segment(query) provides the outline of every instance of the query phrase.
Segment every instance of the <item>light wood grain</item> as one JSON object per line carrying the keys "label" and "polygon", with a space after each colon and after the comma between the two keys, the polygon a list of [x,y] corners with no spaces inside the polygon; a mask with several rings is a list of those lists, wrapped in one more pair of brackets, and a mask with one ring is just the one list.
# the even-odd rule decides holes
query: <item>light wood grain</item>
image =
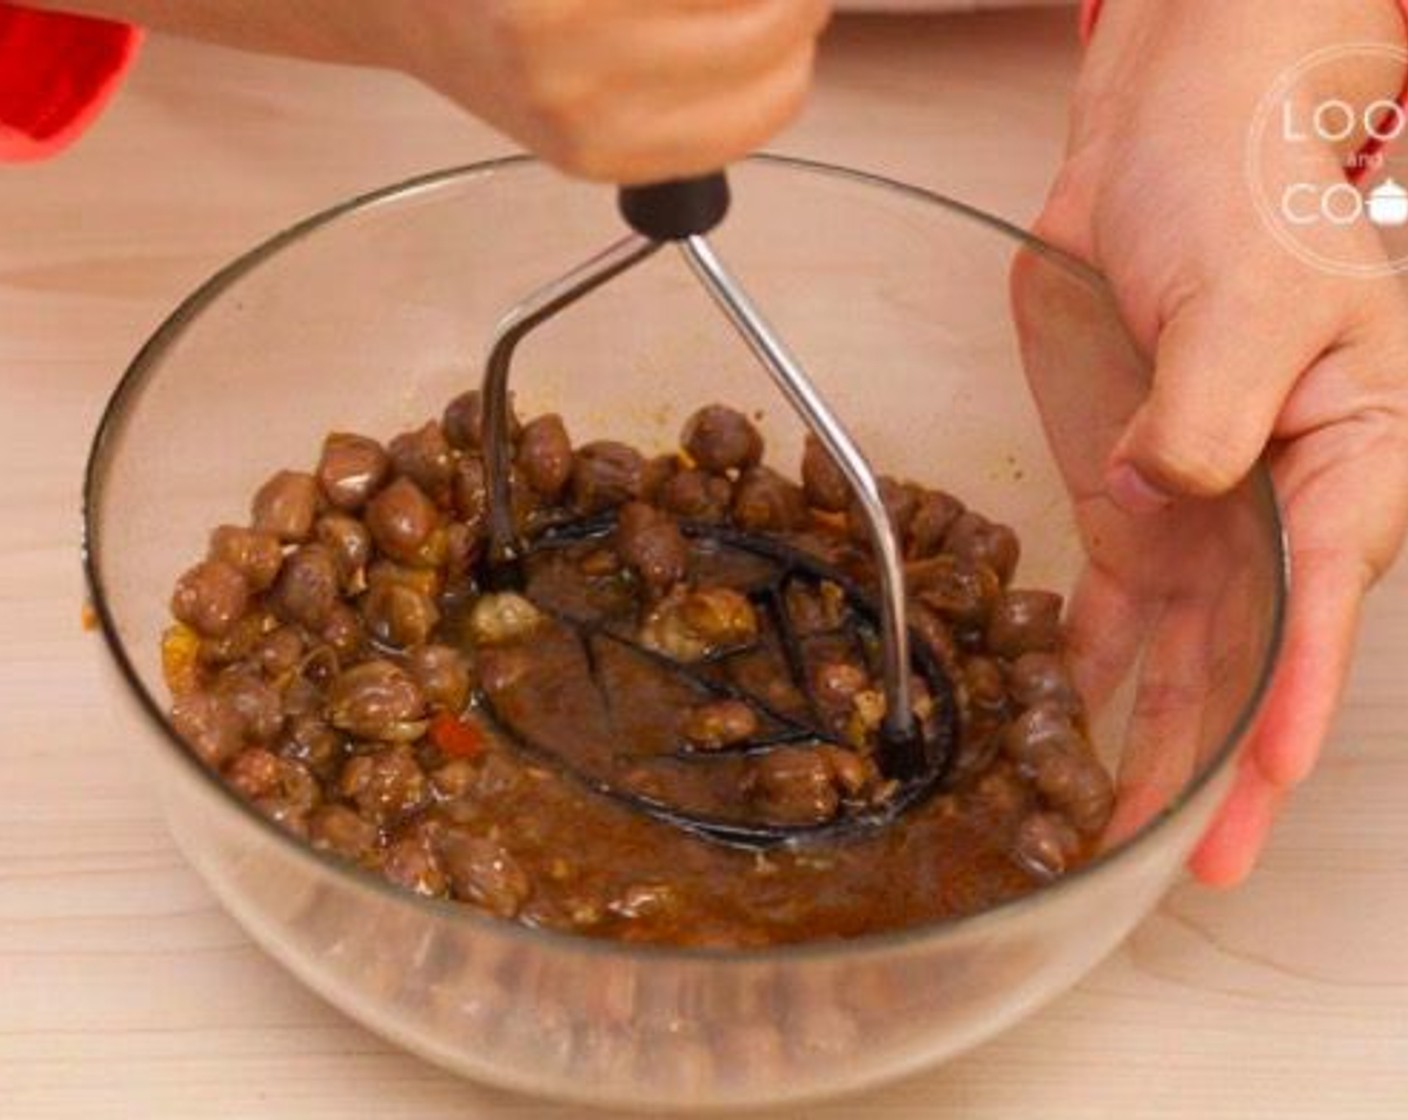
{"label": "light wood grain", "polygon": [[[251,946],[171,848],[133,753],[106,737],[97,640],[79,630],[78,489],[86,442],[108,389],[145,334],[185,291],[229,255],[316,206],[420,170],[499,153],[504,144],[428,95],[393,77],[249,59],[209,48],[155,42],[116,109],[78,150],[50,165],[0,171],[0,478],[0,586],[4,668],[0,696],[0,1117],[17,1120],[69,1117],[565,1117],[580,1114],[460,1083],[383,1044],[320,1003]],[[797,1111],[797,1117],[1303,1118],[1408,1116],[1408,707],[1401,678],[1408,649],[1408,576],[1395,574],[1375,598],[1350,696],[1325,765],[1290,810],[1261,869],[1245,890],[1225,896],[1181,886],[1113,959],[1048,1011],[950,1067],[858,1099]],[[1038,16],[848,22],[832,37],[813,107],[779,148],[882,170],[971,199],[1019,220],[1033,214],[1060,149],[1064,97],[1076,55],[1067,12]]]}

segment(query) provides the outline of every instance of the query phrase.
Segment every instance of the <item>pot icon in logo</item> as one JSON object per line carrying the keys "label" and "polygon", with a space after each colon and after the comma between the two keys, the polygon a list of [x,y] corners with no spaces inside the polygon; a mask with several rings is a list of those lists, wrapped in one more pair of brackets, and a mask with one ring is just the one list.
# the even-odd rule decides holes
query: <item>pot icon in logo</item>
{"label": "pot icon in logo", "polygon": [[1382,227],[1396,227],[1408,224],[1408,190],[1390,177],[1371,191],[1368,196],[1367,210],[1369,219],[1374,225]]}

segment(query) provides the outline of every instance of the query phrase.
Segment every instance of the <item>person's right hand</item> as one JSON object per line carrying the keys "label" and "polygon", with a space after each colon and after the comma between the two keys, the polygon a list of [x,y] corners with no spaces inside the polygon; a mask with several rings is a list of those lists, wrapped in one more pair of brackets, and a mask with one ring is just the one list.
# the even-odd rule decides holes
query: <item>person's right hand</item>
{"label": "person's right hand", "polygon": [[27,5],[112,18],[247,49],[402,70],[438,90],[550,163],[580,177],[630,185],[712,172],[760,147],[796,114],[810,86],[816,43],[830,16],[831,0],[180,0],[23,0]]}
{"label": "person's right hand", "polygon": [[763,144],[796,114],[810,85],[816,42],[829,17],[829,0],[487,0],[472,5],[456,0],[422,0],[402,4],[397,65],[449,96],[559,168],[582,177],[619,183],[642,183],[718,170]]}

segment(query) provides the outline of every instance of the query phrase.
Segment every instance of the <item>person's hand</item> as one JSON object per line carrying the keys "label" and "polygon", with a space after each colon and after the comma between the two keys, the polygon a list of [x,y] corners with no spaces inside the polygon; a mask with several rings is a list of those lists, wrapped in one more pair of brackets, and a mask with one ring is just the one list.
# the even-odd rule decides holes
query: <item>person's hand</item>
{"label": "person's hand", "polygon": [[[1402,41],[1403,23],[1393,0],[1355,0],[1288,6],[1278,0],[1107,0],[1076,94],[1069,153],[1036,232],[1099,268],[1107,276],[1127,327],[1155,366],[1153,388],[1117,444],[1105,471],[1104,492],[1127,512],[1146,516],[1180,498],[1216,495],[1236,486],[1265,451],[1283,508],[1292,549],[1293,593],[1283,656],[1269,696],[1243,756],[1234,788],[1191,861],[1203,881],[1231,885],[1250,871],[1285,795],[1308,775],[1327,734],[1348,668],[1364,596],[1399,550],[1408,518],[1408,311],[1396,278],[1356,279],[1312,267],[1277,241],[1260,221],[1244,176],[1249,129],[1258,102],[1287,68],[1331,42]],[[1404,76],[1390,65],[1346,69],[1330,92],[1358,105],[1396,96]],[[1341,259],[1381,263],[1385,250],[1363,224],[1326,230],[1322,244]],[[1324,145],[1324,182],[1342,181],[1346,150]]]}
{"label": "person's hand", "polygon": [[421,0],[395,6],[420,10],[421,20],[399,64],[569,173],[609,182],[638,183],[714,171],[751,152],[783,127],[799,109],[810,84],[816,43],[830,12],[826,0],[526,0],[490,0],[469,6],[456,0]]}
{"label": "person's hand", "polygon": [[830,0],[179,0],[26,0],[34,6],[86,12],[248,48],[399,69],[425,82],[559,168],[582,177],[620,183],[656,181],[717,170],[762,145],[798,112],[810,84],[816,43],[830,15]]}

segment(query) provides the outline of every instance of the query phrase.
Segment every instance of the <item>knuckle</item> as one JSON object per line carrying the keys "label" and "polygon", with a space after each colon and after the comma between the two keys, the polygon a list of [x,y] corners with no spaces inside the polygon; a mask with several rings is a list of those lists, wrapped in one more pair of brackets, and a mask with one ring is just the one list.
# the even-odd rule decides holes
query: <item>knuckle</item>
{"label": "knuckle", "polygon": [[636,177],[633,161],[626,155],[600,145],[588,145],[577,148],[573,153],[570,170],[576,177],[595,182],[627,182]]}
{"label": "knuckle", "polygon": [[811,87],[815,62],[815,46],[809,43],[796,51],[779,69],[774,80],[768,84],[764,97],[749,121],[751,146],[769,138],[796,117],[804,105]]}
{"label": "knuckle", "polygon": [[[803,34],[810,38],[820,35],[828,25],[832,17],[832,0],[803,0],[800,6],[800,14],[799,24]],[[788,0],[795,5],[796,0]]]}
{"label": "knuckle", "polygon": [[603,114],[603,122],[599,128],[578,130],[563,138],[554,164],[577,178],[600,183],[627,184],[657,181],[674,177],[682,171],[663,152],[662,141],[611,121],[609,112]]}
{"label": "knuckle", "polygon": [[535,71],[522,75],[521,105],[546,145],[559,161],[576,162],[596,158],[599,149],[611,142],[613,127],[610,121],[610,108],[602,84],[587,75]]}
{"label": "knuckle", "polygon": [[619,154],[610,146],[595,140],[590,140],[578,134],[559,134],[549,148],[541,153],[555,167],[577,178],[593,181],[621,181],[627,165]]}
{"label": "knuckle", "polygon": [[789,77],[784,81],[781,93],[782,102],[788,112],[795,112],[801,105],[812,87],[815,71],[817,52],[815,43],[809,41],[802,46],[787,72]]}
{"label": "knuckle", "polygon": [[528,112],[551,123],[561,116],[572,114],[583,92],[584,79],[583,68],[573,64],[575,56],[570,49],[579,0],[558,0],[554,3],[545,3],[540,0],[506,0],[489,6],[485,15],[487,36],[498,58],[501,69],[514,77],[517,97]]}
{"label": "knuckle", "polygon": [[520,67],[531,58],[538,44],[540,37],[532,5],[513,0],[504,0],[487,6],[484,13],[484,31],[502,57]]}
{"label": "knuckle", "polygon": [[1175,430],[1165,429],[1146,434],[1141,466],[1149,470],[1156,480],[1176,492],[1201,497],[1212,497],[1226,492],[1236,486],[1251,468],[1260,449],[1243,450],[1245,440],[1232,433],[1214,431],[1210,428],[1181,424]]}
{"label": "knuckle", "polygon": [[1062,163],[1051,183],[1041,217],[1042,222],[1055,218],[1059,224],[1067,224],[1064,220],[1069,213],[1088,210],[1098,187],[1098,169],[1092,165],[1096,162],[1083,153],[1078,153]]}
{"label": "knuckle", "polygon": [[582,19],[584,0],[500,0],[485,7],[484,16],[488,22],[488,27],[500,45],[515,48],[530,55],[545,44],[559,40]]}

